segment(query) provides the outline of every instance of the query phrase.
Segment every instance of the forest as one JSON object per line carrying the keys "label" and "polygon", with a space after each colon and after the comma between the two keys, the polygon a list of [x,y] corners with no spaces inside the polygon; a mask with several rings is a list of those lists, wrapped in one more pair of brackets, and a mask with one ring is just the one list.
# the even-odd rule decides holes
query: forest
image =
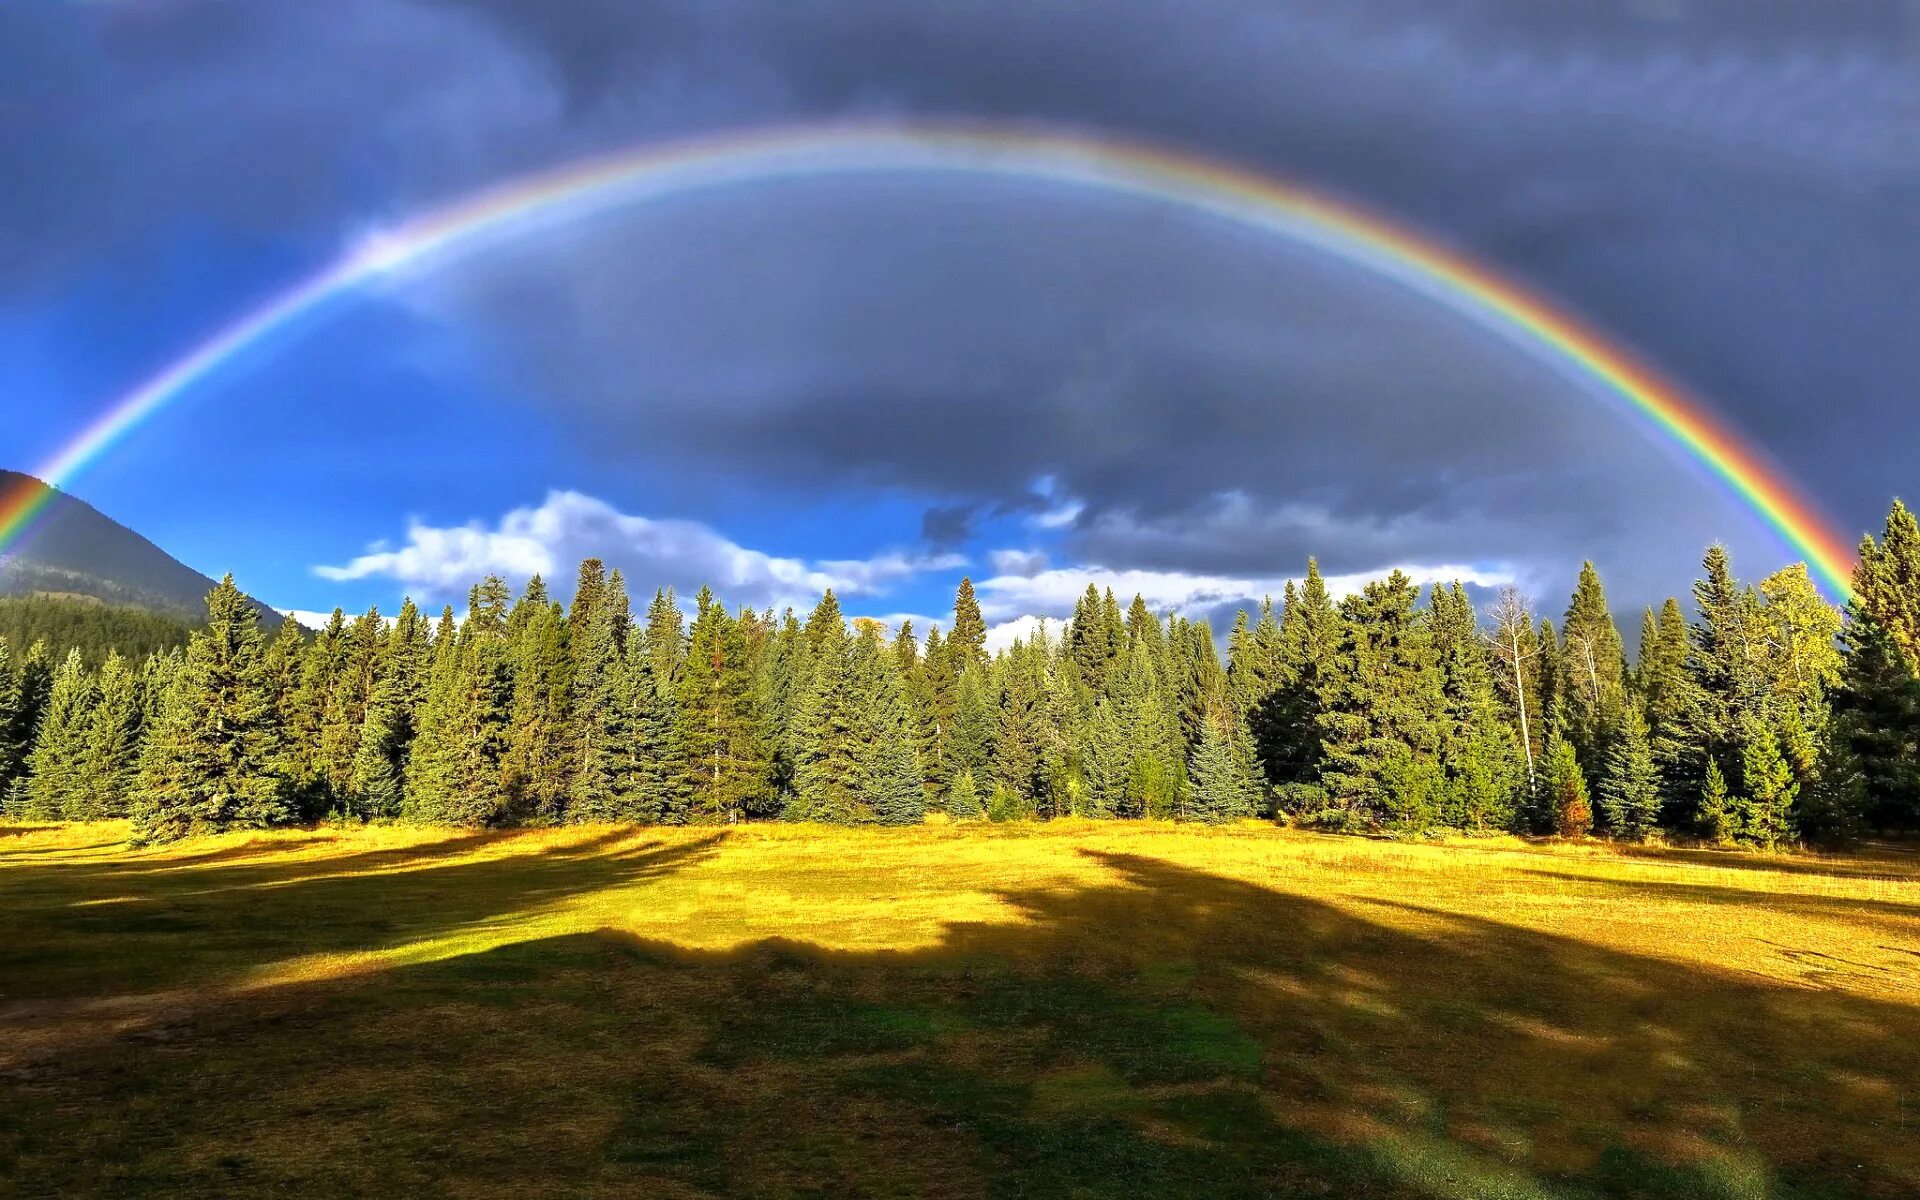
{"label": "forest", "polygon": [[137,656],[74,646],[56,662],[45,640],[0,646],[0,788],[7,816],[22,820],[130,818],[141,841],[322,821],[390,821],[469,828],[607,823],[702,825],[777,820],[894,826],[947,819],[1151,818],[1216,823],[1263,816],[1317,829],[1410,836],[1449,832],[1685,839],[1766,847],[1920,828],[1920,523],[1896,502],[1880,537],[1863,540],[1853,596],[1844,611],[1825,601],[1801,565],[1743,585],[1722,547],[1709,549],[1691,596],[1643,613],[1631,656],[1596,571],[1585,565],[1558,626],[1511,589],[1481,612],[1459,584],[1421,591],[1398,571],[1336,600],[1311,562],[1301,584],[1235,620],[1221,655],[1211,627],[1088,588],[1069,622],[992,653],[970,582],[962,581],[947,632],[845,618],[831,591],[806,615],[729,608],[703,588],[689,620],[667,589],[636,615],[621,573],[583,562],[571,605],[557,603],[537,576],[516,597],[497,576],[474,586],[465,612],[335,615],[316,636],[289,621],[270,637],[229,576],[208,597],[208,622],[186,643]]}

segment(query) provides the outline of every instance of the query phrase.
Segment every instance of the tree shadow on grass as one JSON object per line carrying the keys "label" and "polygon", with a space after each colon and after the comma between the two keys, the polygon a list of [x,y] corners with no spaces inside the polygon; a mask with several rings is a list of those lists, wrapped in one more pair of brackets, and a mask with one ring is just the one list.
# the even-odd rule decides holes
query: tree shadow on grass
{"label": "tree shadow on grass", "polygon": [[[629,829],[613,829],[529,850],[507,845],[500,854],[458,857],[515,838],[495,833],[461,835],[403,848],[316,859],[196,855],[197,870],[158,869],[141,859],[129,860],[122,871],[93,862],[11,865],[0,873],[0,907],[13,921],[0,952],[0,1061],[40,1059],[94,1033],[114,1034],[201,1004],[299,976],[348,975],[400,961],[454,954],[506,940],[577,899],[643,885],[711,854],[725,834],[670,841]],[[105,953],[116,995],[98,995]]]}
{"label": "tree shadow on grass", "polygon": [[[891,952],[849,952],[775,939],[721,954],[613,930],[522,940],[339,984],[276,988],[270,1000],[209,1010],[153,1046],[96,1048],[0,1103],[0,1157],[49,1194],[400,1194],[865,1196],[1894,1197],[1920,1190],[1920,1011],[1835,992],[1799,989],[1607,950],[1570,938],[1412,908],[1355,911],[1135,855],[1095,855],[1109,875],[1098,886],[1003,893],[1014,921],[951,924],[935,946]],[[545,876],[566,866],[488,860],[447,869],[477,893],[569,887]],[[493,911],[476,903],[438,923]],[[507,889],[487,873],[524,874]]]}
{"label": "tree shadow on grass", "polygon": [[1623,857],[1683,866],[1828,877],[1843,880],[1883,880],[1891,882],[1920,882],[1920,846],[1894,843],[1873,843],[1850,852],[1843,858],[1811,854],[1765,854],[1739,850],[1654,846],[1615,842],[1612,847]]}

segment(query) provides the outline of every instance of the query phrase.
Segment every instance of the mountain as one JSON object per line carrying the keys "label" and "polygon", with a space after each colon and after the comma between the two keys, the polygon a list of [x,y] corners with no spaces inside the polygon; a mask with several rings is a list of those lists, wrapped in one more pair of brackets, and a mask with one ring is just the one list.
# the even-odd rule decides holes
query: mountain
{"label": "mountain", "polygon": [[[107,517],[85,502],[61,492],[28,475],[0,469],[0,496],[12,498],[23,488],[53,493],[20,542],[0,553],[0,595],[42,595],[80,597],[168,614],[198,625],[205,617],[204,599],[216,582],[175,559],[148,539]],[[276,628],[283,618],[256,600],[264,625]]]}

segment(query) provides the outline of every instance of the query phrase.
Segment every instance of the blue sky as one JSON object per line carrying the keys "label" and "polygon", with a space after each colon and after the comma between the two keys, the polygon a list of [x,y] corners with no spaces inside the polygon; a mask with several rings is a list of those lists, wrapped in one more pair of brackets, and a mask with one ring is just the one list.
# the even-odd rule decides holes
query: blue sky
{"label": "blue sky", "polygon": [[[209,379],[73,481],[72,490],[204,571],[227,571],[283,609],[456,598],[469,574],[604,554],[644,586],[712,581],[734,602],[788,603],[833,582],[856,613],[938,614],[970,570],[998,621],[1060,613],[1089,576],[1193,613],[1215,612],[1279,584],[1312,552],[1341,576],[1398,566],[1521,584],[1557,610],[1580,558],[1595,557],[1625,605],[1683,589],[1703,545],[1725,539],[1750,575],[1781,565],[1785,549],[1690,464],[1600,403],[1586,385],[1418,298],[1307,250],[1150,205],[1026,183],[902,176],[757,185],[617,211],[500,246],[342,304]],[[28,1],[0,12],[0,336],[1,465],[31,471],[121,393],[217,327],[377,227],[521,172],[667,137],[833,117],[964,116],[1114,133],[1244,163],[1346,195],[1428,230],[1579,311],[1684,382],[1777,457],[1846,528],[1866,527],[1911,477],[1912,380],[1920,375],[1920,100],[1912,7],[1661,3],[1550,17],[1533,4],[1132,4],[1119,9],[1017,4],[477,3],[353,0],[321,9],[184,0],[79,6]]]}

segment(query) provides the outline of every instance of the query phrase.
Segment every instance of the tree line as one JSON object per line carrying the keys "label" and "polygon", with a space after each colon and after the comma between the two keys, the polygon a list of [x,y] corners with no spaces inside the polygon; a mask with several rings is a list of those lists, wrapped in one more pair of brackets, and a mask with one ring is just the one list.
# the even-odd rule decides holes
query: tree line
{"label": "tree line", "polygon": [[899,826],[941,811],[955,819],[1162,818],[1214,823],[1256,816],[1351,832],[1499,831],[1640,839],[1659,833],[1760,846],[1920,827],[1920,524],[1896,503],[1880,539],[1866,538],[1847,610],[1826,603],[1801,565],[1744,586],[1721,547],[1708,550],[1688,614],[1677,598],[1644,614],[1631,658],[1593,565],[1583,567],[1558,627],[1510,588],[1482,613],[1459,584],[1421,591],[1398,571],[1336,601],[1315,565],[1277,601],[1238,614],[1221,657],[1212,628],[1089,588],[1057,636],[1043,628],[994,654],[970,582],[962,580],[948,632],[846,619],[830,590],[808,615],[728,608],[703,588],[689,622],[669,589],[635,615],[621,574],[588,559],[565,607],[535,577],[516,598],[497,576],[473,588],[462,620],[448,606],[434,621],[408,601],[393,618],[336,614],[316,636],[287,621],[270,640],[229,576],[209,595],[209,622],[185,644],[134,660],[111,650],[93,666],[77,648],[55,663],[41,641],[19,655],[0,637],[0,797],[14,819],[131,818],[143,840],[329,819],[482,827],[597,822],[705,824],[774,819]]}

